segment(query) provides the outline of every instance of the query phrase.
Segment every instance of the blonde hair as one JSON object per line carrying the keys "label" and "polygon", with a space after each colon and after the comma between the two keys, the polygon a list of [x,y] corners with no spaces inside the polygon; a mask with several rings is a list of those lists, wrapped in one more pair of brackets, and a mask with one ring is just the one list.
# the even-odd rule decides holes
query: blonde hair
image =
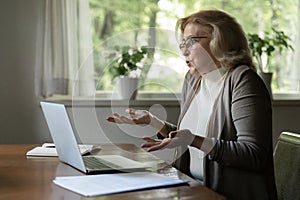
{"label": "blonde hair", "polygon": [[181,29],[179,30],[183,33],[186,26],[190,23],[196,24],[209,28],[211,36],[210,47],[212,53],[215,57],[221,64],[224,67],[230,69],[237,67],[241,65],[246,65],[255,70],[250,52],[246,35],[241,26],[236,20],[236,19],[225,12],[220,10],[202,10],[189,16],[182,18],[177,21],[176,30]]}

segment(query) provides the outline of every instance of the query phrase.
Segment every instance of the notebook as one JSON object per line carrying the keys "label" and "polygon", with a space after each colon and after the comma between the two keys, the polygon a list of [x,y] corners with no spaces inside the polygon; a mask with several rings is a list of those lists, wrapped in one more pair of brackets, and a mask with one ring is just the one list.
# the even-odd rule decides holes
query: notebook
{"label": "notebook", "polygon": [[82,156],[75,136],[74,131],[67,112],[65,106],[62,104],[46,102],[40,102],[41,107],[47,123],[49,130],[56,148],[57,153],[60,160],[65,163],[87,174],[100,173],[125,172],[131,172],[146,171],[146,166],[142,163],[138,162],[119,155]]}
{"label": "notebook", "polygon": [[[38,146],[30,150],[26,153],[26,156],[31,157],[56,157],[58,156],[57,153],[55,146],[53,143],[45,143],[41,145],[43,146]],[[100,148],[98,147],[94,147],[94,145],[80,145],[80,144],[78,145],[81,153],[81,155],[86,155],[93,151],[95,151],[95,148]]]}

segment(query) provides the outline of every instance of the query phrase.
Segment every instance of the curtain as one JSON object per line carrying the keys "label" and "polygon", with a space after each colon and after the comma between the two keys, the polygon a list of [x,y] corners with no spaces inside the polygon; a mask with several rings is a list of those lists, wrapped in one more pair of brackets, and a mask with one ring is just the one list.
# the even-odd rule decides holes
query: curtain
{"label": "curtain", "polygon": [[44,9],[41,26],[38,30],[40,33],[40,44],[38,48],[38,54],[42,57],[36,71],[36,90],[38,95],[46,97],[56,94],[59,94],[75,96],[93,96],[95,92],[94,75],[94,68],[92,48],[92,37],[90,27],[89,5],[87,0],[44,0]]}

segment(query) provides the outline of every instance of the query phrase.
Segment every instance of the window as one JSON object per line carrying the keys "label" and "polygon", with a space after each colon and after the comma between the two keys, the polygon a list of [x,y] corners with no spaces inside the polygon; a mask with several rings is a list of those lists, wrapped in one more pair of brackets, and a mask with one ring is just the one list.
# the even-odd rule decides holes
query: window
{"label": "window", "polygon": [[108,91],[113,89],[114,84],[111,75],[109,74],[108,67],[111,61],[107,57],[112,46],[119,45],[147,45],[155,49],[152,59],[151,65],[144,67],[143,72],[141,90],[151,92],[180,92],[184,74],[188,71],[183,58],[180,54],[175,37],[175,24],[177,19],[199,10],[207,8],[216,8],[224,10],[230,13],[237,18],[247,33],[260,33],[276,28],[285,32],[291,39],[291,44],[293,44],[294,50],[284,51],[280,56],[276,55],[272,60],[271,64],[273,75],[272,88],[274,92],[300,92],[300,69],[298,65],[299,61],[299,31],[297,12],[299,16],[298,2],[294,0],[255,0],[251,1],[245,0],[238,1],[226,0],[151,0],[144,1],[136,0],[121,1],[113,0],[90,0],[90,10],[92,23],[94,51],[95,75],[97,83],[97,89],[100,91]]}

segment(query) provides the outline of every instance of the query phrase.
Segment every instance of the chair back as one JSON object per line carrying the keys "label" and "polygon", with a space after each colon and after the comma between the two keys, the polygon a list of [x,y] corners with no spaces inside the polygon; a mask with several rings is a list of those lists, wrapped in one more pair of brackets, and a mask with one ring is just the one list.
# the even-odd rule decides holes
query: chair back
{"label": "chair back", "polygon": [[278,200],[300,200],[300,134],[288,132],[282,132],[279,137],[274,151],[274,160],[275,174],[276,184],[278,195]]}

